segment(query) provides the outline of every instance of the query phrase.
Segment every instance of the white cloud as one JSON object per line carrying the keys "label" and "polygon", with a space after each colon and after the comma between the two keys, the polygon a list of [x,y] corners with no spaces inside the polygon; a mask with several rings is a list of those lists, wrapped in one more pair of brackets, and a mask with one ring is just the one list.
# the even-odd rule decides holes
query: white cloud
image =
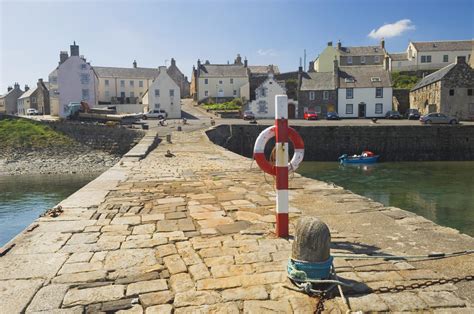
{"label": "white cloud", "polygon": [[403,33],[409,30],[414,30],[416,25],[413,25],[411,20],[407,19],[403,19],[391,24],[386,24],[382,26],[377,29],[373,29],[368,35],[370,37],[375,39],[388,38],[399,36]]}
{"label": "white cloud", "polygon": [[258,55],[263,56],[277,56],[277,54],[275,50],[270,48],[271,49],[265,49],[267,50],[262,49],[258,49],[258,52],[257,50]]}

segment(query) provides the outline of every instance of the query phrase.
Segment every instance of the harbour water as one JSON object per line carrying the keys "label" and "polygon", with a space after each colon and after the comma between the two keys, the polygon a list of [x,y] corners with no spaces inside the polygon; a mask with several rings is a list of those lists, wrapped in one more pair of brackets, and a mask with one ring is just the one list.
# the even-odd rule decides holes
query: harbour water
{"label": "harbour water", "polygon": [[371,165],[349,165],[343,166],[336,162],[304,162],[298,171],[302,175],[323,181],[330,182],[343,187],[353,192],[370,198],[382,203],[387,206],[395,206],[420,215],[440,225],[451,227],[474,237],[474,161],[465,162],[416,162],[382,163]]}
{"label": "harbour water", "polygon": [[6,243],[19,233],[36,219],[42,213],[46,210],[52,207],[85,185],[100,174],[96,174],[78,175],[74,174],[60,175],[44,175],[32,176],[28,175],[10,176],[0,176],[0,247]]}

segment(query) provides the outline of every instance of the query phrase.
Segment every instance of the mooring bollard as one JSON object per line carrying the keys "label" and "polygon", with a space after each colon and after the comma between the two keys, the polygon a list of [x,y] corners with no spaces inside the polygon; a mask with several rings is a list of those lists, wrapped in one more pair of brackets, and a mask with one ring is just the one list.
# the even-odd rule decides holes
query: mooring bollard
{"label": "mooring bollard", "polygon": [[180,126],[178,126],[177,129],[177,131],[182,131],[182,127]]}
{"label": "mooring bollard", "polygon": [[171,143],[171,134],[167,134],[166,137],[167,143]]}

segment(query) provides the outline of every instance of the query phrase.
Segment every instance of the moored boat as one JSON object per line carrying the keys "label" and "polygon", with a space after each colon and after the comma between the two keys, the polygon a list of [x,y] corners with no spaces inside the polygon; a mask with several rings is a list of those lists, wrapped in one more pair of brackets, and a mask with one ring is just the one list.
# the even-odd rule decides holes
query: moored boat
{"label": "moored boat", "polygon": [[341,164],[348,163],[354,164],[375,163],[378,161],[379,155],[375,155],[373,152],[367,151],[363,151],[361,155],[355,155],[349,156],[346,154],[341,155],[338,159],[339,160]]}

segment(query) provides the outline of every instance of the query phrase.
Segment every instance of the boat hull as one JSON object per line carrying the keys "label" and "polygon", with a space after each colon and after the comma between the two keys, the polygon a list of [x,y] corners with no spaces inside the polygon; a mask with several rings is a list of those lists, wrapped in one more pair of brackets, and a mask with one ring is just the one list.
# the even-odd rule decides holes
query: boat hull
{"label": "boat hull", "polygon": [[341,158],[340,161],[341,163],[348,164],[367,164],[376,163],[378,160],[379,156],[377,155],[378,156],[364,157],[349,157]]}

